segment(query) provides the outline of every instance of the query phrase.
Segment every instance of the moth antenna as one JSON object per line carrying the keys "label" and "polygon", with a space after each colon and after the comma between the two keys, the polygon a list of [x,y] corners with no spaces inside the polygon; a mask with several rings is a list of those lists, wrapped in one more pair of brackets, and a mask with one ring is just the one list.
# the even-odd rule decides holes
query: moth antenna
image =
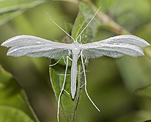
{"label": "moth antenna", "polygon": [[57,121],[59,122],[59,115],[60,101],[62,93],[64,90],[65,83],[66,79],[66,77],[68,66],[68,56],[67,56],[66,69],[65,70],[64,81],[59,95],[58,102],[57,116]]}
{"label": "moth antenna", "polygon": [[78,36],[76,40],[79,38],[79,37],[89,25],[92,21],[100,9],[102,7],[99,7],[99,8],[96,12],[88,23],[81,32]]}
{"label": "moth antenna", "polygon": [[81,35],[78,37],[80,37],[79,42],[82,43],[81,40]]}
{"label": "moth antenna", "polygon": [[76,40],[70,35],[62,28],[56,23],[55,23],[48,13],[45,11],[46,13],[49,17],[52,23],[53,23],[60,29],[68,36],[74,41]]}
{"label": "moth antenna", "polygon": [[81,60],[84,74],[85,84],[84,82],[85,87],[85,91],[88,98],[95,108],[100,112],[100,110],[95,104],[90,97],[87,91],[86,85],[87,87],[86,77],[85,68],[82,56],[82,50],[81,52]]}

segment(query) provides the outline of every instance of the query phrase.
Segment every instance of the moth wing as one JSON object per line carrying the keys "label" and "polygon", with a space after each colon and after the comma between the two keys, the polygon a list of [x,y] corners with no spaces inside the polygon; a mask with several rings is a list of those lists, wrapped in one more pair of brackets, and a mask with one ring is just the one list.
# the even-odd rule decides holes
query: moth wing
{"label": "moth wing", "polygon": [[41,38],[35,36],[25,35],[19,35],[21,36],[16,36],[9,39],[2,43],[1,46],[10,47],[12,47],[8,50],[7,55],[18,57],[21,56],[39,57],[46,57],[54,59],[57,59],[63,56],[65,56],[69,55],[70,51],[69,46],[70,44],[61,43],[55,42]]}
{"label": "moth wing", "polygon": [[121,44],[123,43],[126,44],[124,43],[134,45],[141,47],[145,47],[150,45],[148,42],[141,38],[133,35],[121,35],[117,36],[111,37],[110,38],[97,42],[100,43],[104,43],[111,44],[120,43]]}
{"label": "moth wing", "polygon": [[132,57],[141,56],[145,54],[141,48],[141,47],[145,47],[150,45],[149,43],[142,39],[138,37],[131,35],[120,35],[122,36],[117,36],[113,37],[100,41],[91,43],[83,44],[81,46],[82,52],[84,56],[85,57],[90,58],[94,58],[103,56],[107,56],[115,58],[121,57],[125,55],[134,56]]}

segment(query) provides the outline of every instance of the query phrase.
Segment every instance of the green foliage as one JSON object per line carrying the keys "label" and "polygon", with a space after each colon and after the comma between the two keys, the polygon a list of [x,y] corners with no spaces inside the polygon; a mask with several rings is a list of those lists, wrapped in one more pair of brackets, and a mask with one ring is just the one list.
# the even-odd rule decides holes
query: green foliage
{"label": "green foliage", "polygon": [[[150,14],[150,5],[149,1],[145,0],[147,1],[139,0],[117,0],[117,1],[113,3],[115,4],[109,9],[111,9],[110,12],[112,13],[110,13],[113,18],[114,16],[114,18],[118,23],[119,24],[123,27],[130,31],[131,33],[135,32],[136,29],[149,22],[150,18],[148,15]],[[134,6],[135,4],[135,8]],[[134,26],[131,26],[132,25]]]}
{"label": "green foliage", "polygon": [[[0,41],[1,43],[12,36],[23,34],[33,34],[37,36],[69,43],[69,38],[64,37],[63,33],[52,24],[44,11],[47,11],[57,24],[64,28],[63,23],[70,21],[66,26],[66,29],[75,39],[94,14],[96,10],[96,6],[101,8],[97,16],[85,30],[82,35],[82,43],[86,43],[103,39],[119,34],[124,34],[131,33],[140,37],[143,38],[150,43],[151,35],[150,33],[151,29],[151,19],[150,17],[151,13],[150,0],[95,0],[94,3],[86,2],[79,2],[79,4],[57,1],[43,3],[46,1],[38,0],[0,0]],[[97,112],[88,99],[85,94],[81,94],[82,89],[80,87],[82,84],[83,78],[81,74],[78,74],[78,86],[76,96],[74,100],[64,91],[61,97],[61,110],[67,121],[72,121],[75,117],[75,113],[77,114],[76,119],[77,122],[84,122],[82,121],[91,122],[97,121],[108,122],[147,122],[151,121],[150,114],[151,116],[150,97],[151,72],[150,51],[151,53],[150,46],[144,49],[147,56],[135,58],[129,57],[127,56],[120,59],[113,59],[105,57],[91,60],[87,68],[86,69],[91,72],[87,72],[88,92],[93,100],[101,110],[101,113]],[[28,95],[31,102],[35,109],[38,116],[42,122],[56,122],[56,117],[57,103],[51,89],[48,85],[48,72],[47,65],[48,67],[47,59],[15,58],[7,57],[5,48],[0,47],[0,63],[15,75],[18,80],[24,87]],[[11,75],[1,69],[0,76],[0,120],[7,117],[6,122],[10,122],[14,116],[14,122],[21,121],[37,121],[25,99],[23,92]],[[60,63],[50,68],[51,83],[57,100],[62,85],[64,76],[65,66],[63,59]],[[70,93],[70,75],[67,76],[65,88],[68,93]],[[66,74],[70,74],[71,62],[69,62],[68,73]],[[80,62],[78,66],[78,71],[82,73]],[[76,18],[78,6],[80,10],[78,15]],[[61,121],[64,121],[61,115]],[[52,64],[56,62],[52,60]],[[16,118],[16,112],[18,116]]]}
{"label": "green foliage", "polygon": [[27,103],[27,98],[24,92],[20,87],[19,85],[15,80],[10,73],[6,72],[0,65],[0,121],[3,122],[13,122],[11,121],[20,122],[38,122],[38,120],[34,114],[33,111],[30,106],[28,102]]}
{"label": "green foliage", "polygon": [[12,0],[14,1],[10,0],[1,0],[0,3],[0,25],[4,24],[6,22],[16,16],[28,9],[40,4],[45,2],[45,0]]}

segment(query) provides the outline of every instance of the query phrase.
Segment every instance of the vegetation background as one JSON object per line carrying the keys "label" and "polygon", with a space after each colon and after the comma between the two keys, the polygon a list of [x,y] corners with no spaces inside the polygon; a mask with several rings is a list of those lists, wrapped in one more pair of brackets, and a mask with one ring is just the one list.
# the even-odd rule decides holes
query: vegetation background
{"label": "vegetation background", "polygon": [[[96,59],[91,59],[86,67],[87,71],[87,80],[88,84],[87,88],[90,96],[96,104],[101,110],[99,113],[90,102],[87,97],[84,91],[82,92],[77,111],[76,120],[78,122],[144,122],[151,119],[151,85],[151,69],[150,48],[146,48],[145,51],[147,56],[139,57],[135,58],[127,56],[118,59],[114,59],[107,57],[103,57]],[[17,35],[32,35],[51,40],[61,40],[66,35],[61,30],[48,20],[50,19],[44,11],[48,12],[55,22],[63,28],[65,28],[65,23],[68,22],[74,25],[74,22],[78,13],[78,5],[76,0],[62,1],[47,1],[47,2],[40,0],[0,0],[0,43],[1,43],[10,38]],[[36,114],[41,122],[56,122],[57,104],[51,85],[49,78],[49,66],[50,60],[46,58],[40,58],[20,57],[18,58],[6,56],[7,48],[0,46],[0,63],[6,70],[10,72],[24,89],[28,97],[30,103]],[[146,40],[151,44],[151,0],[92,0],[91,2],[96,6],[101,7],[100,11],[102,12],[114,21],[118,25],[122,27],[130,33],[138,36]],[[121,32],[115,28],[111,28],[110,23],[103,23],[98,27],[98,32],[96,37],[96,41],[120,34],[124,34],[121,29]],[[66,121],[61,113],[61,122]],[[143,90],[146,92],[141,92]]]}

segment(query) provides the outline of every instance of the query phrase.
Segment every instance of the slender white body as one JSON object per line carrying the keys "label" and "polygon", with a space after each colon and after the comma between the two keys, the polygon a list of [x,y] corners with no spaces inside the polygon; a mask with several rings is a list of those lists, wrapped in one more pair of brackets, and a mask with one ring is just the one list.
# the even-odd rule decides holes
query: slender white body
{"label": "slender white body", "polygon": [[73,59],[72,60],[71,73],[71,93],[72,99],[74,99],[76,91],[76,87],[77,77],[77,65],[78,55],[74,55]]}
{"label": "slender white body", "polygon": [[76,91],[77,76],[77,63],[79,56],[80,51],[79,47],[79,43],[77,42],[73,42],[73,46],[72,49],[73,47],[72,52],[72,59],[71,74],[71,93],[72,99],[74,99]]}

